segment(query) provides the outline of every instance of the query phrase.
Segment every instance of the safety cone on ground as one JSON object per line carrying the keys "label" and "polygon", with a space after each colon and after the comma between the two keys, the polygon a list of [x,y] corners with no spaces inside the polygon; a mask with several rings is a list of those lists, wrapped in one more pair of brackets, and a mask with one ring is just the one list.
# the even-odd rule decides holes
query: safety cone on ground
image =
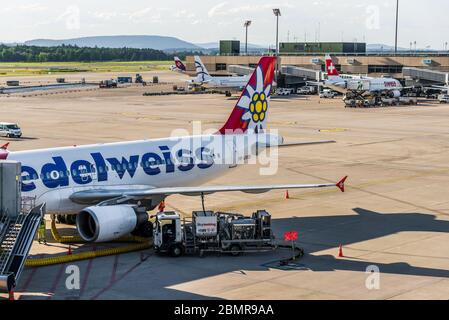
{"label": "safety cone on ground", "polygon": [[343,250],[343,248],[341,244],[340,243],[338,257],[344,257]]}
{"label": "safety cone on ground", "polygon": [[286,189],[285,195],[285,199],[290,199],[289,195],[289,191],[287,190]]}
{"label": "safety cone on ground", "polygon": [[68,250],[67,255],[72,255],[72,249],[70,244]]}
{"label": "safety cone on ground", "polygon": [[9,292],[9,301],[13,301],[15,300],[14,289],[13,287]]}

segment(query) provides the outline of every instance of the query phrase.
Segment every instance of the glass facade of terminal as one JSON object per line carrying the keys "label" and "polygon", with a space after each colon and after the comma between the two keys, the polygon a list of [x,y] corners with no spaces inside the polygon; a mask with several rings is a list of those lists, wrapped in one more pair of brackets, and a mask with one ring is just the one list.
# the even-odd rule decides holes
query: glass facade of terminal
{"label": "glass facade of terminal", "polygon": [[280,53],[288,55],[289,54],[300,54],[323,53],[336,54],[343,53],[347,54],[354,53],[366,53],[366,43],[346,42],[306,42],[308,43],[300,42],[280,42]]}

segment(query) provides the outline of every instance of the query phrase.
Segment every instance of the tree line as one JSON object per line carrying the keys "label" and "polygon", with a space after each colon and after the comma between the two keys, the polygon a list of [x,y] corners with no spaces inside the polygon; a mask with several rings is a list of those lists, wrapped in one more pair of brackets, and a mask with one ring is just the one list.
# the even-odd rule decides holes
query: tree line
{"label": "tree line", "polygon": [[159,50],[151,49],[119,48],[78,47],[78,46],[65,45],[52,47],[45,47],[20,45],[12,46],[0,45],[0,62],[81,62],[104,61],[134,61],[155,60],[160,61],[173,59],[173,55]]}

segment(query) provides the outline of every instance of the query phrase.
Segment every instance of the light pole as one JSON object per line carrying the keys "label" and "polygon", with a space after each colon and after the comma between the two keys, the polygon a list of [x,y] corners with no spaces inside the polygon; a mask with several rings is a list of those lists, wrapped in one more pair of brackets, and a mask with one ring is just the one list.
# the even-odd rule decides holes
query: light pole
{"label": "light pole", "polygon": [[396,23],[395,40],[395,55],[397,54],[398,48],[398,27],[399,11],[399,0],[397,0],[396,11]]}
{"label": "light pole", "polygon": [[251,24],[252,22],[251,20],[247,20],[246,22],[245,20],[244,26],[246,30],[245,45],[245,55],[249,54],[248,53],[248,28]]}
{"label": "light pole", "polygon": [[277,84],[278,78],[279,60],[279,20],[279,16],[281,16],[281,13],[279,8],[275,8],[274,10],[273,8],[273,12],[276,17],[276,61],[275,80]]}

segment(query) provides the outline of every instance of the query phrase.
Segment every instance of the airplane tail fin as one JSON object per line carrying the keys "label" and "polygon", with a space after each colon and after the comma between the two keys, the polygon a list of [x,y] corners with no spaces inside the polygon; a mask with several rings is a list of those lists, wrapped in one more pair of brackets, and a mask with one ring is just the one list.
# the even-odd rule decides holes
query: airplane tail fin
{"label": "airplane tail fin", "polygon": [[336,68],[331,56],[330,55],[326,55],[326,70],[329,78],[334,77],[338,77],[340,76],[338,71],[337,68]]}
{"label": "airplane tail fin", "polygon": [[195,56],[194,58],[195,60],[195,64],[197,79],[198,82],[206,82],[212,79],[207,69],[201,60],[199,56]]}
{"label": "airplane tail fin", "polygon": [[270,98],[275,71],[276,57],[262,57],[259,62],[257,67],[250,78],[228,120],[219,131],[220,134],[229,134],[244,133],[250,131],[256,133],[261,132],[266,128],[267,116],[269,109]]}
{"label": "airplane tail fin", "polygon": [[185,66],[182,62],[178,57],[174,57],[175,65],[180,71],[184,72],[186,71],[186,67]]}
{"label": "airplane tail fin", "polygon": [[8,147],[10,143],[7,143],[5,144],[0,147],[0,160],[6,160],[8,156],[8,155],[9,154]]}

